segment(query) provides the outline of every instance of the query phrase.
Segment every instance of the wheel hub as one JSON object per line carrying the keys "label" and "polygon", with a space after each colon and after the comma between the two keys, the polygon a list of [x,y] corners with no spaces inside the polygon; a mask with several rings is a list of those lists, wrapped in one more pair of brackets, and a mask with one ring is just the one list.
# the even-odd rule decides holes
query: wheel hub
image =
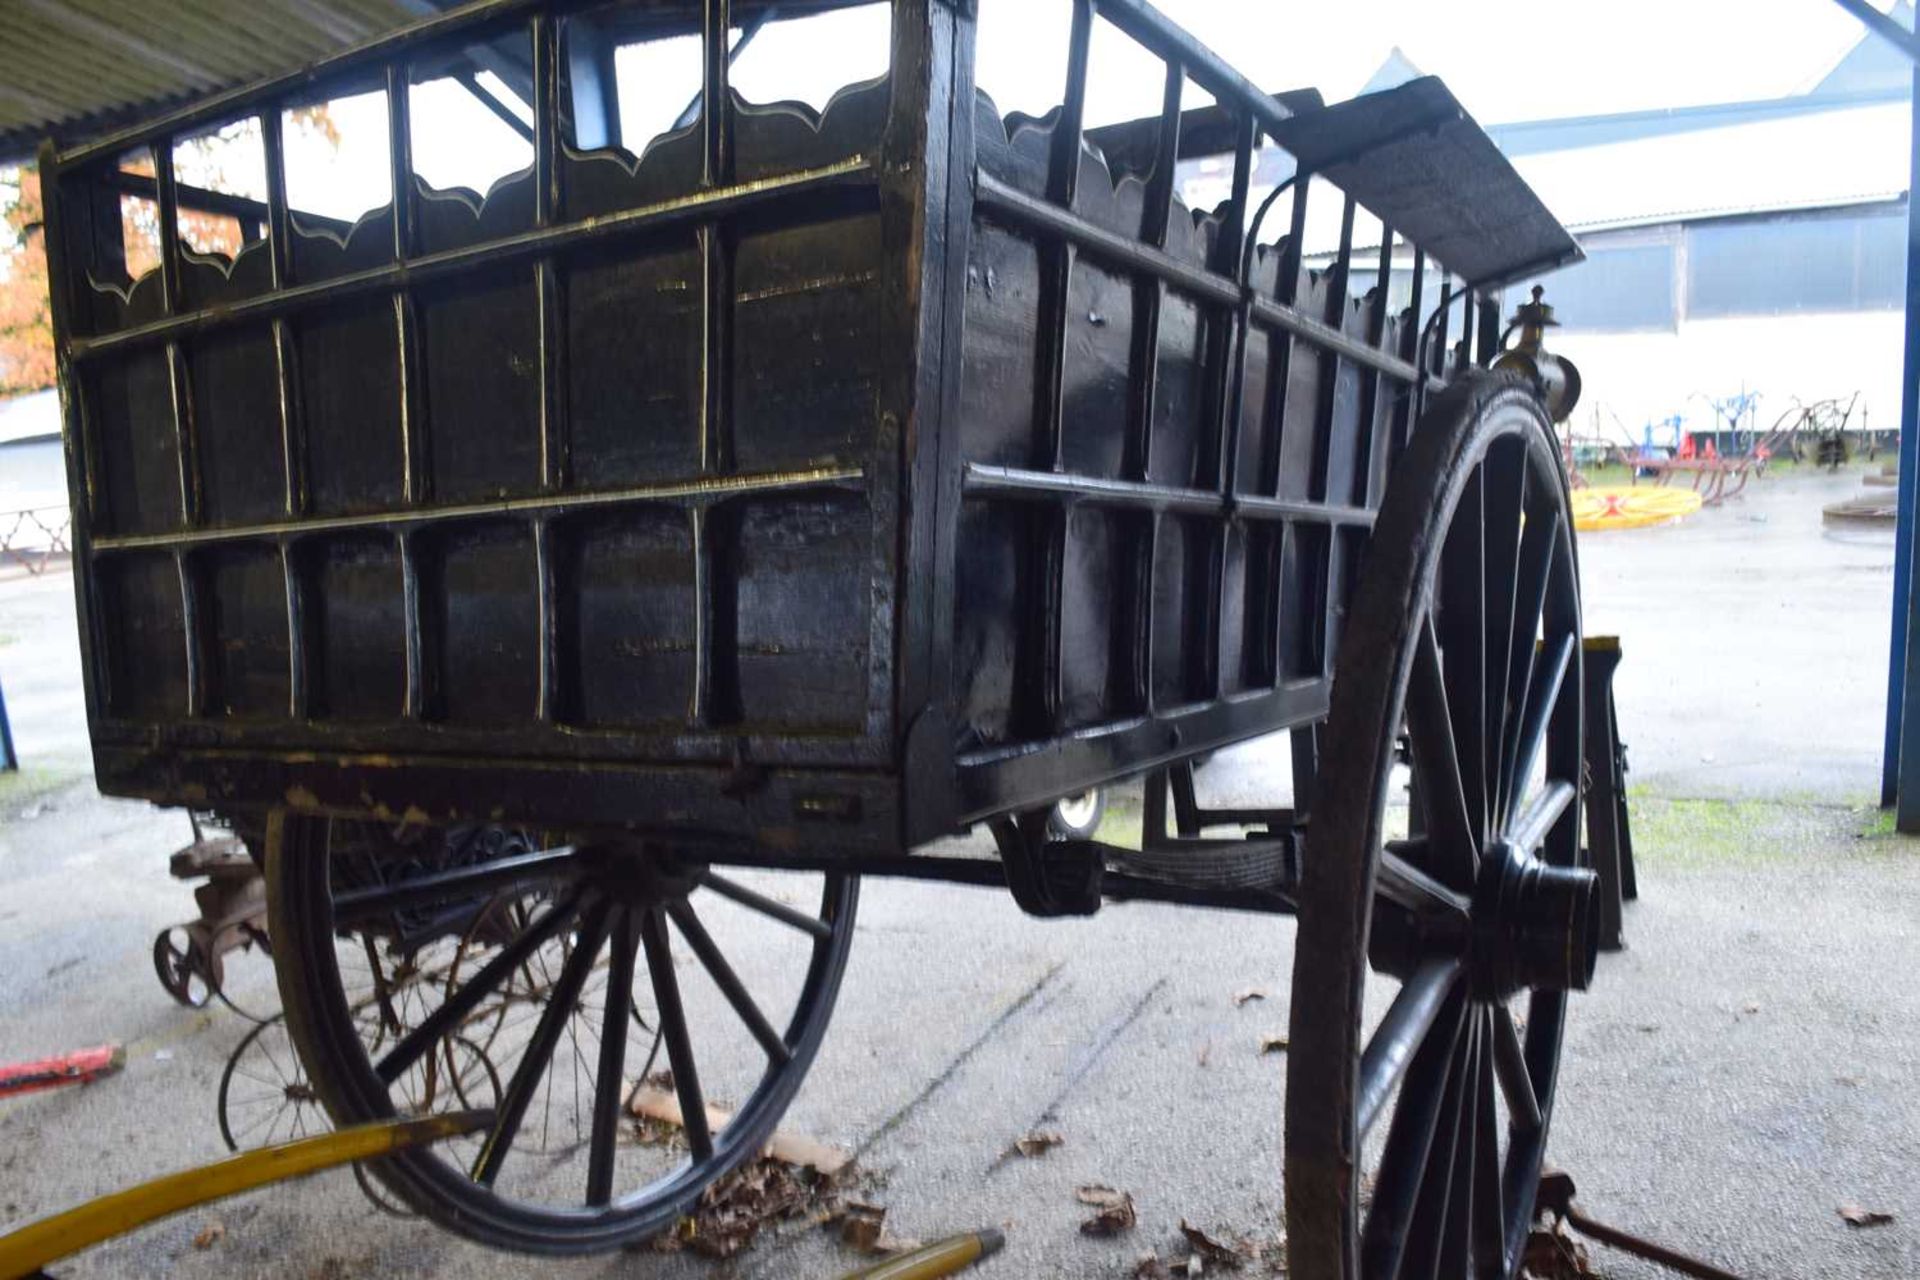
{"label": "wheel hub", "polygon": [[1493,843],[1482,858],[1473,901],[1474,932],[1470,968],[1477,994],[1499,1000],[1527,988],[1555,991],[1586,990],[1594,974],[1598,952],[1597,874],[1591,869],[1551,865],[1510,842]]}
{"label": "wheel hub", "polygon": [[598,844],[579,850],[586,877],[596,891],[610,899],[629,905],[661,905],[685,899],[697,885],[705,868],[704,864],[681,858],[653,845],[637,843]]}

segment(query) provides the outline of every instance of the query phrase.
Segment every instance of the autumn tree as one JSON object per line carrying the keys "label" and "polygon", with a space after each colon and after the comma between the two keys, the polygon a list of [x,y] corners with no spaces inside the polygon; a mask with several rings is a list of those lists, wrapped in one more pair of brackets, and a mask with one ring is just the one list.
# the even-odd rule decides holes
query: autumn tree
{"label": "autumn tree", "polygon": [[5,204],[5,234],[0,236],[0,398],[52,386],[55,374],[39,176],[31,167],[0,171],[0,204]]}
{"label": "autumn tree", "polygon": [[[5,232],[0,234],[0,399],[53,386],[55,374],[39,176],[32,164],[15,168],[0,167],[0,209],[4,209]],[[182,185],[265,202],[264,151],[258,118],[250,118],[181,143],[173,156],[176,175]],[[159,258],[158,210],[154,200],[128,194],[121,199],[125,265],[130,278],[137,279],[157,265]],[[183,201],[179,214],[180,241],[195,252],[233,257],[247,240],[236,217],[195,209]],[[326,103],[293,108],[286,117],[291,127],[312,132],[337,149],[342,139]],[[144,157],[123,164],[124,171],[153,177],[152,159]]]}

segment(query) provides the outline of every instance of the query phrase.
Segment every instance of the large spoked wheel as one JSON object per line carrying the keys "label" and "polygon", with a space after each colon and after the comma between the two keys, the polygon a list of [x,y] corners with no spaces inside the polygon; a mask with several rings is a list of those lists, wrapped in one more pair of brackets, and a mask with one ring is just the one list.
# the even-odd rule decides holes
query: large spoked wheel
{"label": "large spoked wheel", "polygon": [[1530,1223],[1554,1099],[1567,993],[1590,982],[1597,952],[1595,875],[1580,865],[1581,640],[1578,578],[1566,487],[1547,422],[1531,392],[1504,376],[1473,374],[1435,399],[1392,477],[1341,643],[1302,875],[1287,1097],[1286,1207],[1294,1276],[1346,1280],[1514,1276]]}
{"label": "large spoked wheel", "polygon": [[[487,1133],[381,1161],[376,1172],[409,1205],[458,1233],[496,1246],[546,1253],[582,1253],[626,1244],[669,1228],[709,1184],[759,1151],[795,1094],[828,1024],[853,934],[858,878],[844,874],[727,873],[638,842],[543,849],[523,837],[477,845],[466,833],[406,834],[374,825],[284,816],[269,824],[267,877],[270,919],[287,1022],[314,1090],[339,1124],[475,1106],[459,1086],[464,1073],[498,1081],[496,1119]],[[356,974],[368,965],[408,976],[398,996],[355,994]]]}

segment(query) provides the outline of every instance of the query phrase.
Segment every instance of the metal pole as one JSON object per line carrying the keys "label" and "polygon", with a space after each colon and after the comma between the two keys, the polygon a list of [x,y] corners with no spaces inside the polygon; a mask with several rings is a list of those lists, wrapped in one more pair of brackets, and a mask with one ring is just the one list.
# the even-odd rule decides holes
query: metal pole
{"label": "metal pole", "polygon": [[1920,708],[1910,709],[1909,698],[1920,691],[1920,673],[1914,666],[1920,655],[1914,643],[1917,614],[1912,589],[1915,529],[1915,487],[1920,439],[1920,335],[1920,203],[1913,196],[1920,183],[1920,63],[1913,72],[1905,312],[1895,563],[1889,673],[1886,757],[1883,764],[1882,804],[1896,804],[1896,827],[1903,832],[1920,831]]}
{"label": "metal pole", "polygon": [[0,772],[17,772],[19,767],[11,732],[4,696],[4,689],[0,687]]}

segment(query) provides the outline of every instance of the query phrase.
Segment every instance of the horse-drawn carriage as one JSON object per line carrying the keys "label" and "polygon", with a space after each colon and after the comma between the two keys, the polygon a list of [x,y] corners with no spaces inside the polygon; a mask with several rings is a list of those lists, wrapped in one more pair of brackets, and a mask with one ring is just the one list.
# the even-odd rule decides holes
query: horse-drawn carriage
{"label": "horse-drawn carriage", "polygon": [[[1515,1271],[1553,1108],[1565,999],[1593,973],[1598,882],[1582,861],[1582,645],[1574,538],[1547,406],[1562,384],[1537,350],[1500,373],[1498,287],[1577,257],[1576,247],[1437,80],[1325,107],[1314,93],[1267,96],[1141,0],[1074,0],[1058,109],[1006,119],[974,85],[974,5],[898,0],[885,76],[842,89],[823,110],[751,103],[729,86],[731,34],[768,16],[751,0],[486,0],[306,69],[42,158],[69,452],[88,711],[102,790],[223,813],[264,857],[280,987],[308,1074],[338,1121],[485,1104],[495,1123],[472,1144],[392,1157],[379,1172],[407,1203],[471,1238],[539,1252],[603,1249],[659,1231],[766,1140],[820,1045],[846,961],[863,874],[1005,886],[1033,914],[1084,914],[1121,897],[1296,916],[1284,1165],[1293,1274],[1391,1276],[1412,1259],[1453,1274]],[[478,193],[437,191],[417,175],[409,94],[480,51],[506,48],[528,67],[529,166]],[[384,93],[392,200],[345,226],[289,204],[285,113],[321,98]],[[610,48],[691,38],[701,48],[698,108],[636,156],[613,125]],[[1269,809],[1205,810],[1193,796],[1195,756],[1287,730],[1294,764]],[[1102,24],[1149,54],[1165,78],[1157,116],[1085,128],[1090,49]],[[264,198],[211,194],[177,178],[177,141],[257,120]],[[1056,799],[1143,777],[1147,833],[1136,850],[1048,833]],[[212,256],[180,243],[182,212],[209,206],[241,221],[244,247]],[[131,278],[119,218],[128,195],[155,206],[159,265]],[[635,1143],[627,1116],[639,1089],[670,1095],[680,1136]],[[1217,209],[1189,209],[1178,174],[1209,156],[1228,184]],[[1316,260],[1305,249],[1309,196],[1338,211],[1338,241]],[[926,846],[984,824],[998,857]]]}

